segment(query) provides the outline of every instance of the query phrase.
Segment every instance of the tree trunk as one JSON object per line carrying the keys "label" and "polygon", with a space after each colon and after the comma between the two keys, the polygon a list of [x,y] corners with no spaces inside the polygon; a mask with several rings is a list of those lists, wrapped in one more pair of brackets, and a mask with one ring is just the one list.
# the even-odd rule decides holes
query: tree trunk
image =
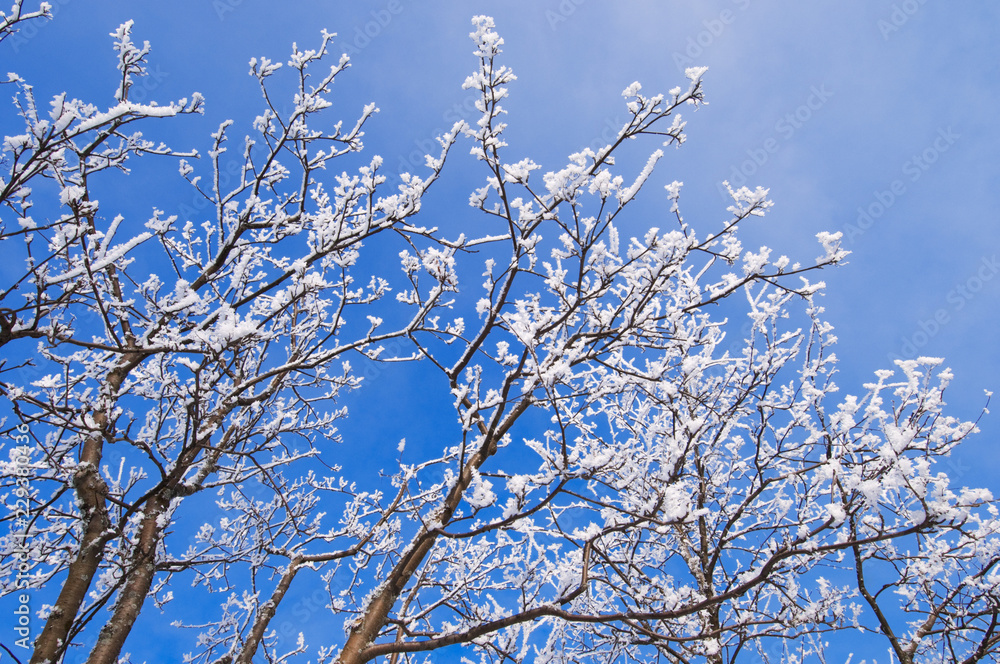
{"label": "tree trunk", "polygon": [[[67,576],[59,596],[42,632],[36,640],[30,664],[40,664],[57,661],[67,646],[68,635],[104,556],[104,547],[109,538],[106,534],[110,526],[106,505],[107,487],[100,475],[104,441],[110,423],[107,416],[111,406],[106,404],[93,412],[94,434],[85,440],[80,456],[78,470],[73,479],[73,485],[83,509],[82,519],[86,524],[77,557],[69,566]],[[124,357],[107,376],[107,396],[113,401],[129,372],[143,360],[141,354]]]}
{"label": "tree trunk", "polygon": [[[388,579],[366,607],[365,613],[354,625],[338,659],[338,664],[362,664],[370,659],[365,653],[387,622],[390,611],[406,585],[417,571],[437,539],[437,535],[422,527],[415,537],[416,543],[394,568]],[[450,521],[473,477],[473,470],[477,470],[496,449],[488,436],[478,451],[470,457],[461,475],[440,509],[439,523],[442,528]]]}
{"label": "tree trunk", "polygon": [[159,518],[168,511],[170,503],[169,491],[164,490],[151,497],[144,515],[128,570],[125,583],[119,592],[113,615],[105,624],[88,659],[88,664],[116,664],[125,642],[138,617],[152,584],[156,569],[155,560],[157,546],[160,540],[163,528],[158,522]]}
{"label": "tree trunk", "polygon": [[242,649],[236,659],[234,664],[252,664],[253,657],[259,647],[268,626],[275,614],[278,606],[284,597],[300,567],[301,558],[289,562],[288,568],[280,580],[269,601],[260,607],[258,611],[258,617]]}
{"label": "tree trunk", "polygon": [[74,483],[78,497],[84,507],[84,519],[86,523],[76,559],[69,565],[66,581],[40,635],[36,639],[34,651],[30,660],[31,664],[57,661],[65,648],[69,633],[103,558],[104,547],[107,540],[105,533],[110,524],[105,501],[107,488],[100,476],[99,468],[102,456],[103,440],[98,436],[93,436],[85,442],[80,460],[82,468],[74,479]]}

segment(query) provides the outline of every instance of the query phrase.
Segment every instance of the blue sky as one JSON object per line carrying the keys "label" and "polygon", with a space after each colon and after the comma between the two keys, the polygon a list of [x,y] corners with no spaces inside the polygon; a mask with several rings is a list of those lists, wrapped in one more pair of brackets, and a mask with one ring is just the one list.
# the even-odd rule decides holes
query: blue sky
{"label": "blue sky", "polygon": [[[845,231],[850,264],[827,274],[826,316],[837,328],[842,391],[856,393],[874,370],[890,366],[890,356],[941,355],[956,374],[949,400],[956,415],[972,419],[984,404],[983,391],[1000,389],[1000,355],[996,343],[1000,312],[1000,52],[1000,5],[982,2],[947,3],[942,0],[847,0],[821,3],[753,0],[600,2],[593,0],[438,1],[392,0],[356,1],[175,0],[170,3],[54,0],[56,18],[0,44],[0,62],[34,84],[41,100],[59,92],[110,105],[116,71],[109,33],[128,18],[136,20],[132,38],[152,42],[151,75],[143,85],[150,98],[163,102],[199,91],[207,98],[206,116],[180,119],[153,130],[176,147],[207,150],[209,133],[230,116],[244,130],[259,99],[246,62],[252,57],[286,58],[292,41],[305,48],[317,46],[321,28],[341,34],[340,47],[353,50],[353,69],[337,82],[339,106],[349,118],[371,100],[382,110],[369,127],[366,145],[395,169],[460,117],[471,118],[471,94],[460,86],[475,64],[468,35],[472,14],[491,14],[505,42],[506,63],[519,75],[508,100],[510,149],[551,169],[561,167],[567,155],[595,141],[624,115],[620,91],[636,79],[650,92],[665,91],[685,81],[681,68],[707,64],[706,106],[688,114],[688,143],[667,155],[629,217],[623,233],[641,234],[668,210],[661,185],[675,179],[685,182],[680,205],[688,221],[700,229],[715,228],[728,203],[718,193],[724,178],[769,187],[776,206],[764,222],[747,229],[743,242],[749,249],[765,243],[778,253],[809,261],[821,251],[813,238],[819,230]],[[153,205],[174,214],[192,199],[172,169],[138,163],[125,205],[146,216]],[[996,417],[987,417],[952,469],[960,482],[999,489]],[[459,223],[472,212],[464,202],[483,177],[461,154],[433,193],[432,224]],[[400,386],[383,382],[374,389],[391,395]]]}

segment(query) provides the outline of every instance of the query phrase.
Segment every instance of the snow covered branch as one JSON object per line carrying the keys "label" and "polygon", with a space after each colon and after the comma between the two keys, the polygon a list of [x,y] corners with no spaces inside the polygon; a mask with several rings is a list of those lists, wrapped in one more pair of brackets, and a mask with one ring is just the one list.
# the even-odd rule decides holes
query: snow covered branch
{"label": "snow covered branch", "polygon": [[[287,64],[255,57],[248,68],[261,108],[237,151],[228,151],[236,122],[223,122],[208,138],[205,156],[148,142],[132,126],[202,112],[200,94],[161,105],[128,100],[152,50],[133,41],[131,21],[112,33],[118,60],[114,102],[106,110],[59,94],[41,114],[31,85],[14,75],[20,134],[4,137],[0,237],[10,268],[0,289],[0,348],[32,358],[38,374],[23,381],[25,362],[0,368],[10,420],[29,425],[38,454],[32,459],[28,571],[13,554],[16,535],[0,537],[0,587],[5,594],[27,586],[47,595],[32,663],[67,661],[85,641],[94,664],[115,664],[141,636],[140,617],[157,610],[191,642],[187,661],[215,664],[258,661],[395,662],[457,644],[484,662],[767,661],[773,645],[823,660],[825,636],[859,629],[885,638],[899,662],[992,661],[1000,650],[1000,515],[990,492],[955,486],[942,464],[977,427],[946,414],[944,393],[952,374],[931,357],[899,363],[854,394],[838,394],[832,327],[824,321],[816,272],[844,262],[839,234],[820,233],[820,257],[803,262],[742,246],[740,231],[769,213],[768,190],[728,189],[733,203],[715,219],[690,222],[682,214],[680,182],[661,183],[664,211],[653,227],[638,228],[631,212],[671,147],[686,141],[681,110],[702,104],[704,68],[688,69],[686,86],[648,97],[635,82],[622,92],[628,119],[608,145],[575,153],[552,172],[507,146],[505,101],[517,77],[502,61],[502,41],[490,17],[473,18],[476,66],[464,85],[477,94],[478,121],[454,123],[420,174],[404,173],[390,191],[381,156],[361,156],[377,107],[359,103],[350,121],[333,120],[333,84],[351,64],[325,30],[314,50],[294,48]],[[147,217],[137,219],[112,197],[96,201],[96,181],[140,155],[178,159],[179,181],[207,206],[177,215],[152,193]],[[414,390],[439,397],[446,408],[423,419],[406,412],[407,395],[350,402],[352,416],[403,421],[411,442],[342,432],[348,394],[368,387],[363,367],[410,363],[422,372]],[[476,223],[438,228],[419,219],[456,143],[466,141],[485,182],[467,199]],[[305,584],[323,595],[321,644],[277,633]],[[651,143],[649,158],[628,164],[621,146],[630,140]],[[350,455],[362,456],[378,479],[343,470]],[[18,468],[1,461],[4,488],[17,487]],[[17,2],[0,33],[26,18]]]}

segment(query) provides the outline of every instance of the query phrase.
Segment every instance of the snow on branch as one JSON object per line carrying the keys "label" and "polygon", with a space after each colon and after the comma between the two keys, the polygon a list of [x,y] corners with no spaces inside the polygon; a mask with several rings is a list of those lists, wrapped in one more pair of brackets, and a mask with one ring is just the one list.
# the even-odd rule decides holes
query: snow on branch
{"label": "snow on branch", "polygon": [[[823,255],[804,263],[740,241],[746,224],[763,223],[772,205],[766,189],[727,188],[734,202],[706,225],[682,216],[681,181],[666,184],[663,214],[652,220],[630,214],[666,153],[686,140],[680,106],[703,104],[704,67],[688,69],[688,85],[648,97],[636,82],[622,92],[628,119],[607,145],[578,151],[550,170],[506,145],[504,100],[517,76],[501,62],[503,42],[491,17],[473,18],[474,70],[463,86],[476,91],[477,120],[453,124],[418,173],[405,173],[390,187],[381,155],[359,156],[378,108],[358,102],[352,117],[333,118],[332,85],[349,67],[346,55],[327,67],[335,37],[324,30],[315,49],[293,48],[288,60],[252,59],[249,85],[261,94],[247,135],[230,150],[238,122],[225,121],[205,139],[204,153],[149,143],[132,126],[202,111],[202,95],[164,104],[129,102],[129,89],[146,70],[151,47],[133,41],[131,21],[112,33],[119,61],[114,105],[106,109],[58,94],[43,113],[29,84],[15,75],[17,132],[3,141],[0,234],[9,268],[0,291],[0,346],[35,363],[29,379],[0,363],[0,387],[10,404],[7,416],[29,430],[34,452],[0,459],[2,483],[14,497],[30,477],[24,538],[0,537],[0,587],[45,596],[32,663],[65,661],[90,643],[89,662],[115,664],[144,639],[147,621],[169,620],[189,649],[185,661],[213,664],[260,661],[396,662],[454,645],[485,661],[735,661],[772,652],[776,643],[820,659],[834,654],[825,644],[861,629],[882,638],[899,661],[991,661],[1000,650],[996,627],[1000,592],[1000,516],[990,491],[956,485],[946,459],[977,427],[948,413],[944,395],[952,373],[933,357],[901,362],[859,389],[837,385],[836,339],[818,301],[824,287],[812,274],[844,262],[840,233],[818,233]],[[204,205],[180,211],[152,190],[143,219],[114,187],[95,188],[109,168],[125,172],[136,155],[184,158],[163,168]],[[448,203],[427,195],[466,140],[482,185]],[[632,139],[649,148],[648,160],[628,163],[621,145]],[[0,24],[0,36],[26,17],[19,1]],[[323,629],[282,630],[305,615]],[[406,429],[406,438],[381,434],[388,420]],[[27,569],[12,551],[27,550]]]}

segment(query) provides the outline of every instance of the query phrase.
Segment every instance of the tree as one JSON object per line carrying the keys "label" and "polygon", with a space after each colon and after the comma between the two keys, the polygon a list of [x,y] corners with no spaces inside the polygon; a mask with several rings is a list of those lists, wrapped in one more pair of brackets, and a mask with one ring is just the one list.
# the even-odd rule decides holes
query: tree
{"label": "tree", "polygon": [[20,24],[39,18],[52,18],[51,5],[46,2],[39,3],[38,9],[24,13],[23,8],[24,3],[23,0],[15,0],[13,4],[9,15],[0,11],[0,42],[17,32]]}
{"label": "tree", "polygon": [[[112,34],[120,65],[115,104],[106,110],[58,95],[45,119],[27,82],[11,76],[24,133],[5,137],[3,250],[24,268],[2,291],[3,390],[13,424],[31,432],[29,519],[2,539],[4,594],[26,587],[52,594],[30,661],[61,662],[78,642],[92,641],[88,663],[126,662],[140,612],[154,606],[181,616],[175,626],[197,630],[189,659],[207,663],[266,661],[396,662],[459,643],[485,660],[732,662],[824,657],[826,635],[856,630],[882,634],[899,661],[989,661],[1000,648],[999,514],[988,491],[955,488],[937,466],[976,426],[945,415],[943,393],[952,375],[932,358],[897,362],[900,378],[881,370],[861,394],[833,402],[836,357],[810,273],[843,261],[838,234],[820,233],[823,254],[810,265],[743,249],[737,230],[770,207],[766,190],[733,189],[729,215],[715,232],[699,233],[680,214],[680,182],[667,185],[670,218],[641,237],[619,238],[620,219],[664,153],[657,148],[636,176],[620,176],[614,158],[629,139],[684,143],[681,106],[701,104],[703,68],[688,69],[689,84],[649,98],[636,82],[624,91],[629,119],[609,145],[572,154],[566,167],[537,177],[532,160],[506,161],[502,102],[515,75],[498,62],[502,43],[490,18],[474,18],[477,68],[464,85],[479,92],[477,124],[455,123],[421,175],[405,174],[390,193],[380,156],[336,174],[335,163],[357,163],[372,104],[350,124],[324,122],[333,82],[350,64],[345,55],[319,76],[312,73],[333,47],[327,32],[316,50],[294,50],[287,64],[297,88],[289,111],[276,100],[272,82],[283,66],[265,59],[250,61],[264,104],[237,156],[227,153],[229,122],[213,133],[207,168],[185,153],[148,141],[130,125],[202,111],[200,95],[163,105],[132,103],[129,90],[145,70],[150,45],[133,43],[130,22]],[[338,469],[338,398],[365,385],[352,360],[420,363],[429,373],[427,388],[450,394],[456,423],[427,443],[367,440],[391,464],[383,486],[364,487]],[[100,178],[139,155],[178,160],[180,173],[208,203],[208,219],[167,216],[154,203],[143,228],[97,200]],[[451,147],[464,137],[486,172],[486,183],[469,197],[481,225],[456,236],[418,221],[424,195],[442,173]],[[274,623],[302,583],[321,583],[329,593],[327,642],[282,644]],[[728,351],[729,321],[719,311],[750,316],[752,331]],[[8,504],[20,495],[14,454],[2,467]],[[36,362],[45,375],[25,385],[16,380],[24,362]],[[34,359],[12,360],[34,343]],[[27,572],[14,553],[27,550]]]}

